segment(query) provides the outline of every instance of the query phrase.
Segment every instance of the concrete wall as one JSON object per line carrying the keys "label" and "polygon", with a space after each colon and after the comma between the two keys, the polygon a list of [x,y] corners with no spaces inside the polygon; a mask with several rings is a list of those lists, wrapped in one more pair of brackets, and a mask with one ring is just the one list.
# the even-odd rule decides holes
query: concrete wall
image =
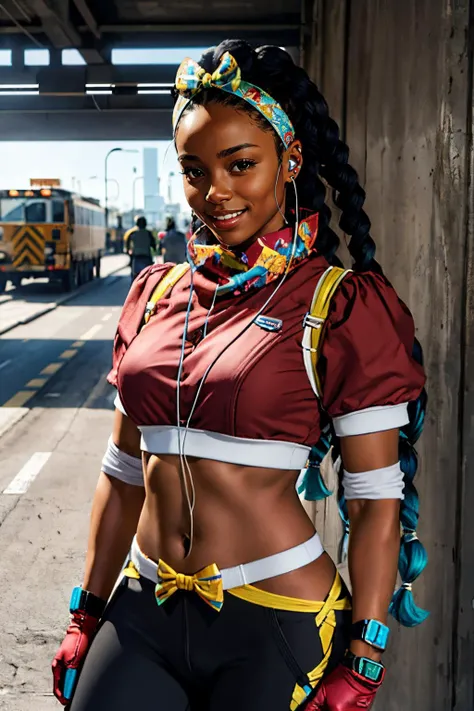
{"label": "concrete wall", "polygon": [[[413,588],[417,603],[431,611],[431,617],[420,627],[410,630],[392,625],[395,634],[385,660],[390,670],[376,705],[378,711],[470,711],[474,708],[474,423],[474,227],[474,180],[472,143],[474,3],[465,0],[316,0],[305,2],[306,26],[302,44],[304,64],[324,92],[334,117],[341,123],[351,150],[351,160],[367,190],[367,211],[373,223],[372,234],[378,245],[377,255],[394,285],[414,313],[419,338],[423,346],[428,377],[429,407],[425,431],[419,445],[420,463],[417,485],[421,500],[420,537],[429,551],[429,566]],[[329,541],[334,541],[339,524],[334,510],[321,509],[317,516],[327,523]]]}

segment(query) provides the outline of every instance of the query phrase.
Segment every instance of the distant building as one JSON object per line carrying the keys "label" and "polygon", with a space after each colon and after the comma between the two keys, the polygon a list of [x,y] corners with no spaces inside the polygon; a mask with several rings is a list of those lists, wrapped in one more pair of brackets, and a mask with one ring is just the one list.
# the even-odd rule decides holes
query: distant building
{"label": "distant building", "polygon": [[159,193],[160,187],[160,183],[158,175],[158,152],[156,148],[150,147],[143,148],[143,177],[144,199],[144,208],[143,212],[151,228],[155,226],[163,221],[164,205],[164,199]]}

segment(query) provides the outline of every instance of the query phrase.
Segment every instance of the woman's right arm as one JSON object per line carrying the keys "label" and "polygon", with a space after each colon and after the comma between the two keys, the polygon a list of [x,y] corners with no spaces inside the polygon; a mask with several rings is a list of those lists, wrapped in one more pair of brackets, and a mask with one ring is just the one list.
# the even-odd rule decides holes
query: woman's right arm
{"label": "woman's right arm", "polygon": [[[90,529],[84,577],[82,588],[105,600],[109,597],[121,569],[135,533],[145,497],[145,490],[143,486],[127,483],[102,471],[100,475],[93,501],[90,524]],[[140,434],[136,425],[126,416],[116,409],[112,437],[113,442],[121,451],[130,456],[140,458]]]}

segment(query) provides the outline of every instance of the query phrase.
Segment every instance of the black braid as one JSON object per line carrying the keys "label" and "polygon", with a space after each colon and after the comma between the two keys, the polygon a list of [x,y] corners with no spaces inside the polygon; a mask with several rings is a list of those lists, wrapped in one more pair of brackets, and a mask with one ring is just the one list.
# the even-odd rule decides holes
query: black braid
{"label": "black braid", "polygon": [[[318,185],[322,185],[318,173],[333,190],[333,201],[341,211],[339,225],[342,231],[351,236],[349,250],[354,262],[353,268],[357,271],[373,271],[381,273],[381,268],[374,258],[375,244],[369,234],[370,222],[362,207],[365,200],[365,192],[358,182],[357,172],[348,164],[349,150],[347,145],[340,140],[338,124],[330,117],[326,100],[302,68],[286,62],[291,100],[283,101],[295,126],[296,135],[303,143],[304,164],[298,180],[298,186],[302,195],[302,203],[306,206],[309,196],[305,195],[316,183],[318,196],[322,189]],[[315,246],[334,264],[333,256],[339,244],[338,238],[328,225],[331,214],[328,209],[323,222],[324,227]],[[264,47],[259,50],[259,56],[266,65],[281,66],[281,54],[288,56],[285,51],[275,47]],[[279,100],[278,91],[279,81],[268,91]],[[314,201],[308,207],[315,208]],[[321,192],[325,196],[324,185]]]}

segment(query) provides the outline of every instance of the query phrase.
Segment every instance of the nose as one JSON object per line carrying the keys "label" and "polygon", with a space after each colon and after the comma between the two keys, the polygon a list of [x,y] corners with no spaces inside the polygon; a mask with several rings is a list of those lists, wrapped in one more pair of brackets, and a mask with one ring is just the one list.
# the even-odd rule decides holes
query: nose
{"label": "nose", "polygon": [[224,181],[214,178],[212,181],[208,191],[205,198],[207,202],[217,205],[221,204],[231,199],[233,194],[231,189]]}

